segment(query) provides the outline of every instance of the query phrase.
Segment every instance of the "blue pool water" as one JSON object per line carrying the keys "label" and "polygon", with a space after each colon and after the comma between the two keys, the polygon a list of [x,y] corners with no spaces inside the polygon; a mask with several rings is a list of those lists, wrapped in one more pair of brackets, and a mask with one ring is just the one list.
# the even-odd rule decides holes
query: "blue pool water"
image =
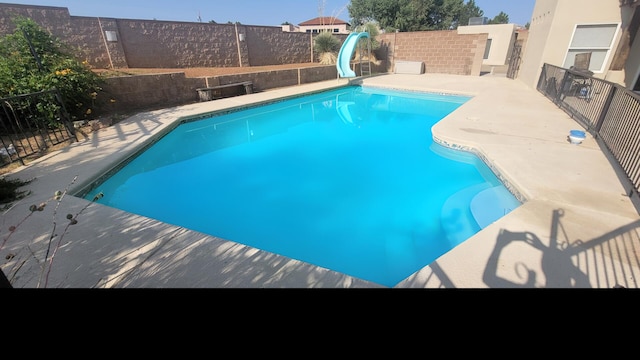
{"label": "blue pool water", "polygon": [[102,204],[314,264],[386,286],[393,286],[448,251],[520,204],[504,187],[486,165],[473,154],[445,148],[433,142],[430,127],[467,101],[468,97],[388,90],[351,86],[183,123],[142,152],[86,195],[89,200],[102,191]]}

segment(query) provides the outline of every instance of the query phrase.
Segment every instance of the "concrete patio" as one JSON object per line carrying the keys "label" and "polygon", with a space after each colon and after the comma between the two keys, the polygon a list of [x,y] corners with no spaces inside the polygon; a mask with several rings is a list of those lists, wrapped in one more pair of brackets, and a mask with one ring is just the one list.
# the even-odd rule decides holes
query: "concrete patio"
{"label": "concrete patio", "polygon": [[[395,286],[401,288],[610,288],[618,286],[637,289],[640,273],[640,216],[634,202],[626,194],[629,186],[612,161],[590,135],[580,146],[567,142],[568,131],[581,127],[542,94],[518,81],[499,76],[478,77],[436,74],[409,75],[392,74],[352,80],[362,85],[472,95],[472,99],[432,128],[436,141],[453,147],[477,151],[509,187],[524,200],[524,204]],[[61,239],[46,284],[47,288],[385,288],[379,285],[299,261],[86,201],[71,195],[117,164],[180,118],[263,102],[278,98],[345,85],[348,79],[328,81],[137,114],[106,128],[90,133],[89,137],[16,170],[9,178],[36,179],[26,186],[32,193],[4,214],[0,231],[4,242],[10,225],[19,225],[0,252],[2,269],[16,288],[45,287],[47,268],[42,265],[51,235],[55,234],[50,252]],[[49,202],[42,212],[36,211],[23,222],[31,205]],[[65,230],[68,214],[78,214],[78,223]],[[56,190],[67,192],[59,204],[52,199]]]}

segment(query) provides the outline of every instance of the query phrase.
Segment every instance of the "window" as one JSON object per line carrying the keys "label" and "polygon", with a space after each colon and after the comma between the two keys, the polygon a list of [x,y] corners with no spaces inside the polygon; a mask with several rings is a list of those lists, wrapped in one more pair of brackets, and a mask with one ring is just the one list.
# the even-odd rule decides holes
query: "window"
{"label": "window", "polygon": [[575,65],[575,58],[577,54],[587,53],[591,53],[589,70],[595,72],[602,72],[611,49],[615,35],[618,29],[618,24],[599,24],[597,25],[577,25],[574,32],[569,48],[566,55],[563,67],[568,68]]}
{"label": "window", "polygon": [[487,39],[486,45],[484,53],[483,59],[488,59],[489,57],[490,50],[492,43],[492,39]]}
{"label": "window", "polygon": [[338,28],[334,28],[333,31],[335,33],[339,33],[339,29]]}
{"label": "window", "polygon": [[318,29],[313,29],[312,32],[314,33],[318,33]]}

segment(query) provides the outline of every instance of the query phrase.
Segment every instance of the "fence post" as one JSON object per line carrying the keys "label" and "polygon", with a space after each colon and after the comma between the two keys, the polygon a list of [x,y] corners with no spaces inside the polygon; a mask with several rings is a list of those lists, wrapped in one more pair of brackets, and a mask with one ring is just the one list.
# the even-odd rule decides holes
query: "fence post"
{"label": "fence post", "polygon": [[76,134],[74,126],[71,123],[70,119],[65,106],[61,95],[58,89],[57,88],[53,88],[56,100],[59,104],[60,105],[60,109],[61,121],[62,119],[64,125],[68,132],[72,135],[78,140]]}

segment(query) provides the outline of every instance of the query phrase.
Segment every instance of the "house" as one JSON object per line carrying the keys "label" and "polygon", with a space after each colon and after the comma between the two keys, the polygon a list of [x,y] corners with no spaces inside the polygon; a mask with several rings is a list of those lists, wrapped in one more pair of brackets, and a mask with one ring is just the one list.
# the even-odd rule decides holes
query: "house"
{"label": "house", "polygon": [[299,31],[303,32],[312,33],[319,33],[325,31],[329,31],[335,34],[348,34],[350,25],[349,23],[335,17],[316,17],[316,18],[302,22],[298,26]]}
{"label": "house", "polygon": [[637,37],[640,25],[640,0],[536,0],[531,19],[527,43],[520,68],[519,79],[535,89],[544,63],[566,68],[576,65],[576,55],[580,59],[587,59],[585,64],[595,77],[613,82],[632,90],[640,91],[640,42]]}

